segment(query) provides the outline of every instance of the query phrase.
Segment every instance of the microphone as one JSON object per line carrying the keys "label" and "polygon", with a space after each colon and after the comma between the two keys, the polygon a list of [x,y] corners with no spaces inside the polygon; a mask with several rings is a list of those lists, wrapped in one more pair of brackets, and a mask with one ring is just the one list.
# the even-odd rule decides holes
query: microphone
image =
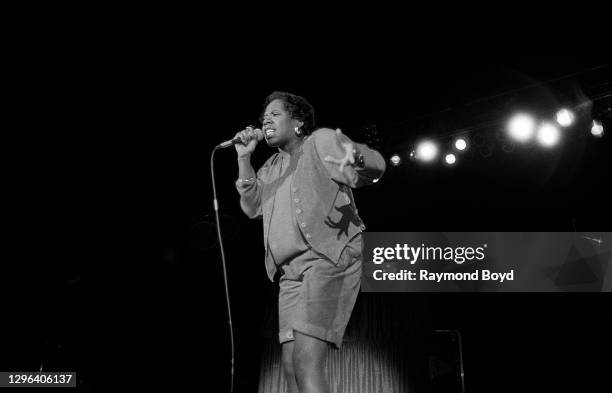
{"label": "microphone", "polygon": [[[242,144],[242,140],[238,137],[234,138],[221,143],[216,147],[222,148],[226,148],[232,146],[236,144]],[[264,137],[264,135],[261,129],[253,129],[255,136],[255,138],[259,141],[261,141]]]}

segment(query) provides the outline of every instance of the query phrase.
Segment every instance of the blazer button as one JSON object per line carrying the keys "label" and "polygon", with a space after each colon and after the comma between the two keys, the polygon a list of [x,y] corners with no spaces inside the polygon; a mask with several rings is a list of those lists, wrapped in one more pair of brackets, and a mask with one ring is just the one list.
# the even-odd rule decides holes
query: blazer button
{"label": "blazer button", "polygon": [[296,209],[296,213],[299,214],[303,211],[300,209]]}
{"label": "blazer button", "polygon": [[305,236],[308,240],[309,238],[310,240],[311,236],[310,234],[306,234]]}
{"label": "blazer button", "polygon": [[306,227],[306,223],[302,222],[301,225],[301,227],[305,228]]}

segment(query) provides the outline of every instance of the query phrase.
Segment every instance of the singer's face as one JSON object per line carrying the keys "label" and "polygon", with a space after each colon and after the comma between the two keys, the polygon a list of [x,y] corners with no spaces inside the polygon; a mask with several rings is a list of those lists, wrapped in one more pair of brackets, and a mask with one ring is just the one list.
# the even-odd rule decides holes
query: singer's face
{"label": "singer's face", "polygon": [[269,146],[278,147],[282,147],[296,139],[300,139],[296,135],[294,129],[302,123],[291,118],[289,112],[285,111],[285,106],[283,101],[279,99],[274,100],[266,107],[263,118],[262,130]]}

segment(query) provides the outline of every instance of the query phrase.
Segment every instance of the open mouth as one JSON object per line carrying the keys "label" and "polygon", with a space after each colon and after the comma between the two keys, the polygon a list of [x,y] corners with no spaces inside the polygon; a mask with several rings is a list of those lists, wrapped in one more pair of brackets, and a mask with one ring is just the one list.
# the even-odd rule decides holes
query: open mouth
{"label": "open mouth", "polygon": [[275,130],[270,128],[265,130],[265,137],[268,138],[274,135],[275,134]]}

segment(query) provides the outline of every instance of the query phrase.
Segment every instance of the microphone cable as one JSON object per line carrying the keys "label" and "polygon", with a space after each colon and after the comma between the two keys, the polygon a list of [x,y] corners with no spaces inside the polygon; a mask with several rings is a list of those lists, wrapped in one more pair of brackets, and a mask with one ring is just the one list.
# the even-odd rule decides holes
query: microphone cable
{"label": "microphone cable", "polygon": [[234,368],[235,352],[234,337],[232,321],[230,301],[227,276],[226,262],[222,237],[219,215],[215,181],[214,162],[214,153],[221,147],[217,146],[212,150],[210,163],[212,184],[213,189],[214,207],[217,231],[221,256],[225,289],[226,303],[230,333],[231,353],[231,370],[230,393],[233,393],[234,385]]}

